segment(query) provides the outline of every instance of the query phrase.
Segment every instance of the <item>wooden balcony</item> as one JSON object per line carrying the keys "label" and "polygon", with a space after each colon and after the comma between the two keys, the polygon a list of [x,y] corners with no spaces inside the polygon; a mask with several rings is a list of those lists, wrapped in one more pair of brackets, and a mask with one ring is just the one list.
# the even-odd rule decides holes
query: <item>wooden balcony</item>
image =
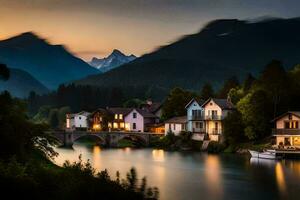
{"label": "wooden balcony", "polygon": [[272,134],[275,135],[300,135],[300,129],[272,129]]}
{"label": "wooden balcony", "polygon": [[202,120],[203,120],[206,118],[202,115],[192,115],[191,118],[193,121]]}
{"label": "wooden balcony", "polygon": [[224,118],[224,116],[220,115],[206,115],[205,118],[205,120],[223,120]]}

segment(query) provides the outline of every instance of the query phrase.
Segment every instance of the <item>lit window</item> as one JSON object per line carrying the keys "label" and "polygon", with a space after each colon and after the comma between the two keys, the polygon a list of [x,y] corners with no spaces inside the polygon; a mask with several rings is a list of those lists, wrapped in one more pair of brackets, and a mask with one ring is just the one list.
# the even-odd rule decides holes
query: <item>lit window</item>
{"label": "lit window", "polygon": [[113,128],[116,129],[118,128],[118,123],[114,122],[113,124]]}
{"label": "lit window", "polygon": [[110,123],[108,123],[108,128],[112,128],[112,124]]}
{"label": "lit window", "polygon": [[118,119],[118,114],[115,114],[115,117],[113,118]]}
{"label": "lit window", "polygon": [[120,128],[124,128],[125,127],[124,123],[120,123]]}
{"label": "lit window", "polygon": [[123,115],[121,114],[119,114],[119,119],[123,119]]}

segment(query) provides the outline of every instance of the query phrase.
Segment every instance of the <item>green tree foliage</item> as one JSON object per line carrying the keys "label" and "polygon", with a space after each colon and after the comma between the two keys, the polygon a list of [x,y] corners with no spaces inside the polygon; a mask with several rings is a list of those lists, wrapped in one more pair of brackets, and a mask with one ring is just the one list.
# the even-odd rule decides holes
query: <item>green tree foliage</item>
{"label": "green tree foliage", "polygon": [[239,86],[239,81],[237,77],[235,76],[230,77],[228,80],[226,80],[223,86],[218,93],[218,98],[227,98],[227,96],[229,92],[232,88],[235,88]]}
{"label": "green tree foliage", "polygon": [[140,99],[136,98],[132,99],[130,99],[126,101],[123,105],[123,107],[128,108],[139,108],[140,106],[144,101]]}
{"label": "green tree foliage", "polygon": [[226,142],[231,145],[233,145],[237,144],[245,139],[244,132],[245,126],[244,126],[241,113],[237,111],[231,113],[229,113],[227,117],[224,120],[224,137],[226,138]]}
{"label": "green tree foliage", "polygon": [[214,97],[214,91],[212,85],[209,83],[205,83],[202,88],[200,92],[200,98],[204,100],[206,100],[212,97]]}
{"label": "green tree foliage", "polygon": [[10,72],[6,65],[5,64],[1,64],[0,62],[0,80],[8,80],[10,76]]}
{"label": "green tree foliage", "polygon": [[162,117],[163,119],[167,119],[175,116],[179,116],[186,115],[186,111],[185,107],[186,105],[191,99],[196,97],[196,94],[193,93],[178,87],[173,89],[172,89],[166,99],[164,105],[163,103],[162,112]]}
{"label": "green tree foliage", "polygon": [[57,113],[58,123],[60,128],[64,128],[65,126],[66,118],[66,114],[71,113],[71,111],[70,107],[67,106],[63,106],[65,107],[61,107],[58,111]]}
{"label": "green tree foliage", "polygon": [[251,140],[259,139],[264,137],[270,134],[271,133],[270,126],[270,121],[272,118],[272,106],[271,101],[270,101],[266,91],[262,90],[256,90],[248,94],[238,102],[237,107],[238,111],[241,113],[243,122],[245,125],[245,135]]}

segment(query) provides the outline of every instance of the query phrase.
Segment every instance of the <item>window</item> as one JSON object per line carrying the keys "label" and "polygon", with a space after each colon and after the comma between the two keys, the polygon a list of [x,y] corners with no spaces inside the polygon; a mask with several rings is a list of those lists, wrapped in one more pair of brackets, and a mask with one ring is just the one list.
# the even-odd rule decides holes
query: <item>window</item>
{"label": "window", "polygon": [[203,122],[199,122],[200,129],[203,129]]}
{"label": "window", "polygon": [[212,116],[217,116],[217,110],[212,110]]}
{"label": "window", "polygon": [[284,124],[284,128],[287,129],[298,129],[299,127],[299,122],[297,121],[285,121]]}
{"label": "window", "polygon": [[81,116],[79,116],[79,120],[81,120]]}
{"label": "window", "polygon": [[136,129],[136,123],[133,123],[133,129]]}
{"label": "window", "polygon": [[173,124],[173,130],[176,130],[176,124]]}
{"label": "window", "polygon": [[181,130],[186,130],[186,128],[185,124],[182,124],[181,126]]}
{"label": "window", "polygon": [[218,122],[215,122],[215,130],[218,130]]}
{"label": "window", "polygon": [[137,113],[134,112],[133,114],[133,118],[137,118]]}
{"label": "window", "polygon": [[123,115],[121,114],[119,114],[119,119],[123,119]]}
{"label": "window", "polygon": [[122,122],[121,124],[120,122],[120,128],[124,128],[125,126],[126,125]]}
{"label": "window", "polygon": [[118,114],[115,114],[114,118],[117,119],[118,119]]}

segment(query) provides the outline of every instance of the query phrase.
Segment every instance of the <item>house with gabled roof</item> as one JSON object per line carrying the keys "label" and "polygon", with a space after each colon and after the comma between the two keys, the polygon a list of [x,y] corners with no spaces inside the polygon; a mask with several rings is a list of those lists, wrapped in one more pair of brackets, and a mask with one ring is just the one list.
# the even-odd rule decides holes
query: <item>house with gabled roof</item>
{"label": "house with gabled roof", "polygon": [[89,128],[88,118],[90,114],[90,113],[85,111],[81,111],[81,112],[74,114],[74,125],[75,129],[85,129],[85,130]]}
{"label": "house with gabled roof", "polygon": [[166,135],[171,132],[175,135],[178,136],[182,131],[186,131],[187,117],[188,116],[177,116],[179,117],[174,117],[165,121],[165,135]]}
{"label": "house with gabled roof", "polygon": [[111,107],[106,109],[111,116],[112,114],[112,121],[111,119],[108,123],[108,126],[109,130],[114,131],[124,131],[128,129],[129,128],[125,127],[125,116],[133,109],[129,108],[115,107]]}
{"label": "house with gabled roof", "polygon": [[276,146],[279,148],[300,148],[300,111],[289,111],[272,120],[273,123],[274,121],[275,126],[273,130],[272,131],[273,136],[276,138]]}
{"label": "house with gabled roof", "polygon": [[125,123],[126,131],[143,132],[148,132],[149,130],[149,126],[153,124],[158,123],[158,117],[152,113],[142,109],[137,108],[133,108],[125,117],[124,119]]}
{"label": "house with gabled roof", "polygon": [[204,113],[204,109],[201,105],[205,102],[202,100],[197,100],[193,98],[185,107],[185,108],[187,111],[187,131],[197,134],[201,134],[205,133],[205,128]]}
{"label": "house with gabled roof", "polygon": [[223,137],[223,119],[227,116],[229,112],[232,112],[235,108],[233,104],[231,103],[230,99],[225,99],[211,98],[202,104],[203,109],[204,107],[205,128],[206,136],[207,136],[209,140],[216,141],[222,141]]}

